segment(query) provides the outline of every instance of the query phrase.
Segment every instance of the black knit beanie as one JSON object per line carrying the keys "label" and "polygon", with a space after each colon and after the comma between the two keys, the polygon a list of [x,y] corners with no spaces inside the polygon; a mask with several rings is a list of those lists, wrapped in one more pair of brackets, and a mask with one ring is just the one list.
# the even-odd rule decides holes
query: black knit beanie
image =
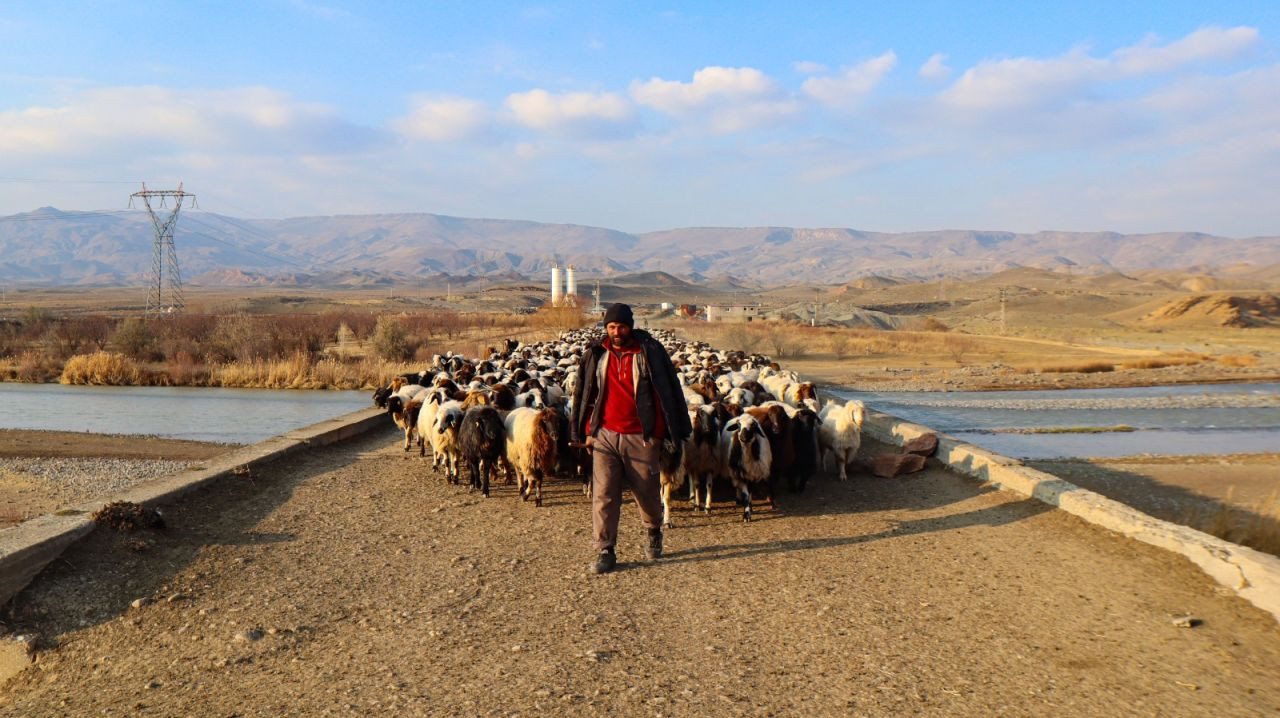
{"label": "black knit beanie", "polygon": [[608,308],[604,316],[603,322],[606,326],[610,323],[619,323],[627,325],[629,327],[634,328],[634,321],[631,306],[621,303],[615,303]]}

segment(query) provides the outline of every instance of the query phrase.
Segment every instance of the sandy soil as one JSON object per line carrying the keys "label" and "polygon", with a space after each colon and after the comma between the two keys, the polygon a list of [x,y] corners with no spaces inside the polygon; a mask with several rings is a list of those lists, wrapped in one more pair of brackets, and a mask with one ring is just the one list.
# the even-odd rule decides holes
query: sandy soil
{"label": "sandy soil", "polygon": [[[618,573],[589,576],[588,504],[576,484],[553,482],[544,509],[520,502],[508,486],[486,500],[433,477],[417,456],[403,453],[391,428],[256,471],[251,480],[219,486],[167,508],[168,530],[138,534],[96,533],[48,569],[15,603],[6,624],[41,637],[37,663],[0,691],[2,715],[509,715],[542,713],[590,715],[1254,715],[1280,711],[1280,635],[1272,618],[1223,591],[1184,559],[1107,533],[1045,506],[932,469],[903,479],[822,480],[746,526],[731,503],[719,503],[710,518],[678,510],[665,559],[650,565],[639,560],[641,533],[633,507],[625,509]],[[1203,622],[1192,629],[1174,626],[1173,617],[1189,614]],[[136,598],[158,600],[131,609]]]}
{"label": "sandy soil", "polygon": [[0,429],[0,457],[28,456],[35,457],[105,457],[131,459],[163,459],[196,461],[205,459],[236,448],[232,445],[148,436],[95,434],[78,432]]}

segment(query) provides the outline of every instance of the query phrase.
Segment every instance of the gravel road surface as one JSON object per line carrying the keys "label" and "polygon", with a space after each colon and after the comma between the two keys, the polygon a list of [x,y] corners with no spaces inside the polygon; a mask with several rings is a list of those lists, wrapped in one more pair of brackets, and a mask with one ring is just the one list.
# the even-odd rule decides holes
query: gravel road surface
{"label": "gravel road surface", "polygon": [[431,476],[424,459],[403,452],[391,427],[235,478],[165,509],[166,530],[117,535],[102,528],[55,563],[8,609],[8,628],[37,637],[37,662],[0,689],[0,715],[280,716],[285,715],[930,715],[1247,716],[1280,712],[1280,632],[1272,618],[1220,588],[1184,559],[1108,533],[1041,504],[933,469],[893,480],[857,475],[844,485],[826,477],[745,525],[733,504],[719,501],[710,517],[677,510],[666,559],[645,564],[635,507],[624,510],[620,571],[601,577],[589,576],[588,504],[576,483],[551,482],[540,510],[501,485],[488,500]]}

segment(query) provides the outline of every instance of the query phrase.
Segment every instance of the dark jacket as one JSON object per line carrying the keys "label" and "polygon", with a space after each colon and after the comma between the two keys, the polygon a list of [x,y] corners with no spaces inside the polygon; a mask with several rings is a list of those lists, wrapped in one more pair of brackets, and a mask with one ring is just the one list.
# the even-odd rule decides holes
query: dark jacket
{"label": "dark jacket", "polygon": [[[668,437],[681,441],[691,434],[692,429],[683,394],[675,369],[665,348],[648,333],[642,330],[633,330],[632,337],[640,346],[641,351],[633,362],[633,380],[636,390],[636,404],[645,440],[652,436],[656,422],[655,396],[663,412]],[[598,432],[602,422],[603,404],[601,399],[609,353],[603,342],[589,346],[578,367],[577,388],[573,401],[570,422],[574,440],[580,442],[585,440],[584,429],[589,416],[593,436]]]}

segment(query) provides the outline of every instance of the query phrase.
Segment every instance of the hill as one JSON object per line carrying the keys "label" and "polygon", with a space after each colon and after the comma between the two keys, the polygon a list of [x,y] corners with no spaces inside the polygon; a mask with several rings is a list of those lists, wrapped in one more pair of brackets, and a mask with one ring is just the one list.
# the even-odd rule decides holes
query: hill
{"label": "hill", "polygon": [[[1138,235],[1054,232],[1020,233],[954,230],[889,234],[844,228],[696,227],[635,234],[604,228],[513,220],[463,218],[423,213],[354,215],[258,220],[193,211],[180,215],[174,236],[183,275],[203,282],[253,286],[302,282],[343,285],[412,282],[435,276],[544,278],[552,265],[576,265],[580,282],[621,275],[674,288],[691,277],[704,290],[733,292],[760,286],[845,285],[851,291],[882,289],[892,282],[913,282],[1011,272],[998,280],[1029,287],[1061,277],[1107,274],[1120,283],[1142,271],[1181,272],[1192,266],[1196,277],[1182,276],[1188,289],[1256,287],[1280,261],[1280,236],[1234,239],[1191,232]],[[142,284],[151,272],[153,228],[144,212],[69,212],[49,207],[0,219],[0,282],[29,286]]]}

